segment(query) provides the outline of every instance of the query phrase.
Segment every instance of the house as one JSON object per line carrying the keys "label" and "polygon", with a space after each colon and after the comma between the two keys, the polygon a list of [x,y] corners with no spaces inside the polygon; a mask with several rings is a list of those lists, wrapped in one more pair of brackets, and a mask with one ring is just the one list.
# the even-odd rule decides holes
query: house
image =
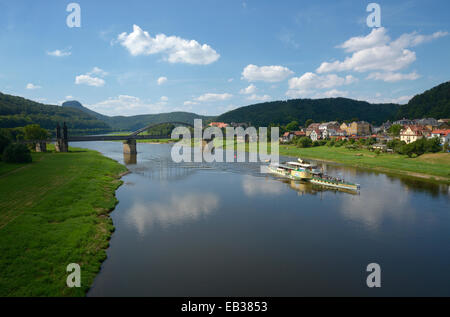
{"label": "house", "polygon": [[405,142],[408,144],[416,141],[424,137],[424,133],[426,133],[426,129],[424,127],[415,125],[406,126],[406,127],[400,131],[400,140]]}
{"label": "house", "polygon": [[310,124],[307,128],[305,132],[306,132],[306,136],[309,137],[310,137],[311,132],[315,130],[319,130],[319,126],[322,124],[319,123],[314,123]]}
{"label": "house", "polygon": [[424,118],[422,119],[415,119],[414,121],[416,125],[418,125],[427,126],[427,127],[432,129],[432,128],[440,126],[439,125],[439,121],[433,118]]}
{"label": "house", "polygon": [[304,137],[306,136],[306,132],[302,131],[294,131],[293,134],[294,132],[294,136],[299,137]]}
{"label": "house", "polygon": [[281,142],[286,143],[292,141],[293,137],[294,137],[294,133],[292,132],[285,132],[280,139]]}
{"label": "house", "polygon": [[444,130],[433,130],[431,133],[430,138],[437,137],[440,139],[440,142],[442,145],[446,143],[450,143],[450,129],[446,129]]}
{"label": "house", "polygon": [[321,123],[318,128],[322,132],[327,130],[330,129],[338,129],[340,126],[338,122],[337,121],[333,121],[331,122]]}
{"label": "house", "polygon": [[403,118],[403,119],[396,121],[392,124],[395,124],[405,126],[413,125],[416,123],[412,120],[411,120]]}
{"label": "house", "polygon": [[312,141],[316,141],[321,138],[322,138],[322,134],[320,130],[319,129],[315,129],[313,130],[312,130],[309,136],[310,137]]}
{"label": "house", "polygon": [[369,123],[364,121],[360,121],[356,122],[356,121],[349,124],[343,123],[340,127],[340,129],[346,131],[347,135],[356,135],[360,136],[365,135],[369,135],[371,132],[371,127]]}
{"label": "house", "polygon": [[376,134],[387,134],[389,129],[392,125],[392,124],[388,119],[388,121],[384,123],[380,126],[378,127],[374,127],[372,128],[372,132]]}
{"label": "house", "polygon": [[223,122],[212,122],[208,125],[212,127],[224,128],[228,127],[229,125]]}

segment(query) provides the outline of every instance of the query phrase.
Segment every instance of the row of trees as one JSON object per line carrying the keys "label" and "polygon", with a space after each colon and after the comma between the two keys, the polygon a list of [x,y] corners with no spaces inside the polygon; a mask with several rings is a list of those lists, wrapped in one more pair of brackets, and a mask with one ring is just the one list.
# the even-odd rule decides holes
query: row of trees
{"label": "row of trees", "polygon": [[[33,125],[29,125],[22,128],[8,129],[0,129],[0,150],[1,160],[7,163],[30,163],[32,160],[30,149],[27,145],[16,142],[24,140],[31,141],[47,140],[49,137],[49,133],[38,125],[33,123]],[[35,144],[28,145],[33,149]]]}

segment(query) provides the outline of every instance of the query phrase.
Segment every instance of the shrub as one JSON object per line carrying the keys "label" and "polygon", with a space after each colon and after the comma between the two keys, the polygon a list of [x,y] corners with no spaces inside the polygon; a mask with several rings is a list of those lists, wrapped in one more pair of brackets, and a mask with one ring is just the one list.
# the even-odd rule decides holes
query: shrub
{"label": "shrub", "polygon": [[10,144],[3,150],[2,160],[7,163],[30,163],[32,160],[31,154],[27,146],[23,144]]}
{"label": "shrub", "polygon": [[302,148],[306,148],[311,146],[312,144],[312,142],[310,138],[308,137],[304,137],[300,138],[297,142],[297,147]]}
{"label": "shrub", "polygon": [[314,147],[320,146],[319,140],[318,142],[317,140],[313,142],[312,145]]}
{"label": "shrub", "polygon": [[0,135],[0,154],[3,153],[4,149],[11,143],[11,140],[5,136],[1,134]]}

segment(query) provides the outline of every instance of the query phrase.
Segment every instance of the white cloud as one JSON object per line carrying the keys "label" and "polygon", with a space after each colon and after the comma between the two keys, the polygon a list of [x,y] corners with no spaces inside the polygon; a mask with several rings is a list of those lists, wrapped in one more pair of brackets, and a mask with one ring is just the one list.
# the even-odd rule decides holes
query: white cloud
{"label": "white cloud", "polygon": [[327,91],[323,93],[316,95],[316,98],[329,98],[344,97],[348,96],[348,92],[346,91],[340,91],[336,89],[332,89],[332,90]]}
{"label": "white cloud", "polygon": [[160,85],[161,85],[167,82],[168,81],[167,77],[159,77],[157,80],[157,84]]}
{"label": "white cloud", "polygon": [[103,114],[113,116],[120,115],[127,116],[143,114],[159,113],[165,111],[165,102],[152,103],[144,101],[137,97],[126,95],[119,95],[119,96],[102,101],[95,104],[89,105],[88,108]]}
{"label": "white cloud", "polygon": [[373,47],[380,46],[384,45],[390,41],[390,37],[386,33],[386,29],[382,27],[380,28],[374,28],[369,35],[365,36],[355,37],[351,38],[342,44],[337,47],[342,48],[348,52],[353,52]]}
{"label": "white cloud", "polygon": [[74,97],[70,95],[69,95],[64,98],[67,100],[74,99]]}
{"label": "white cloud", "polygon": [[98,67],[94,67],[92,71],[87,74],[90,75],[98,75],[102,77],[106,76],[109,74],[103,70],[102,69]]}
{"label": "white cloud", "polygon": [[229,78],[227,81],[230,83],[233,82],[234,79],[233,78]]}
{"label": "white cloud", "polygon": [[386,82],[395,82],[403,80],[415,80],[419,78],[421,77],[415,72],[414,72],[407,74],[397,73],[391,72],[379,73],[381,72],[376,72],[368,75],[367,79],[382,80]]}
{"label": "white cloud", "polygon": [[240,90],[240,94],[252,94],[256,92],[256,90],[257,90],[255,85],[252,84],[250,85],[249,86],[245,88]]}
{"label": "white cloud", "polygon": [[162,96],[160,99],[161,101],[166,102],[170,99],[166,96]]}
{"label": "white cloud", "polygon": [[427,42],[440,37],[448,35],[448,32],[437,32],[431,35],[421,35],[416,33],[404,34],[400,36],[397,40],[391,41],[384,28],[375,29],[368,35],[364,37],[355,37],[350,39],[338,47],[345,49],[348,52],[353,52],[352,56],[346,58],[342,61],[326,62],[322,63],[317,70],[317,73],[348,71],[364,72],[373,71],[394,72],[406,68],[416,60],[416,54],[408,48]]}
{"label": "white cloud", "polygon": [[282,81],[286,79],[294,73],[286,67],[280,66],[261,66],[261,67],[254,65],[250,64],[244,68],[242,74],[243,78],[250,82],[258,81],[269,82],[278,82]]}
{"label": "white cloud", "polygon": [[199,102],[189,101],[185,101],[184,104],[184,106],[188,106],[197,105],[198,103]]}
{"label": "white cloud", "polygon": [[61,57],[70,56],[72,53],[68,50],[62,50],[56,49],[58,50],[51,51],[47,51],[47,55],[57,57]]}
{"label": "white cloud", "polygon": [[271,96],[269,95],[261,95],[253,94],[245,99],[252,101],[261,101],[259,102],[267,101],[271,99]]}
{"label": "white cloud", "polygon": [[75,84],[79,85],[84,84],[89,85],[87,86],[101,87],[105,85],[105,81],[103,79],[91,76],[86,74],[87,75],[82,75],[76,76],[75,80]]}
{"label": "white cloud", "polygon": [[98,67],[94,67],[91,71],[85,74],[76,76],[75,80],[75,84],[80,85],[84,84],[90,86],[97,87],[101,87],[105,85],[105,80],[96,76],[104,77],[104,76],[108,75],[108,73]]}
{"label": "white cloud", "polygon": [[165,59],[171,63],[182,63],[204,65],[210,64],[218,60],[221,56],[207,44],[200,44],[194,40],[188,40],[175,36],[167,36],[164,34],[158,34],[154,37],[151,37],[149,33],[142,30],[138,25],[133,25],[133,32],[129,34],[125,32],[120,34],[118,37],[118,42],[128,50],[130,54],[134,56],[143,55],[163,54]]}
{"label": "white cloud", "polygon": [[195,99],[198,101],[203,102],[220,101],[227,100],[233,97],[234,96],[228,93],[219,94],[213,93],[206,93]]}
{"label": "white cloud", "polygon": [[32,90],[43,88],[41,86],[32,84],[33,83],[29,83],[26,85],[26,89],[31,90]]}
{"label": "white cloud", "polygon": [[[324,75],[322,76],[314,73],[308,72],[299,77],[294,77],[289,80],[289,89],[286,95],[293,98],[305,97],[311,95],[314,91],[322,89],[329,89],[335,87],[352,84],[358,81],[357,78],[353,77],[352,75],[348,75],[344,77],[341,77],[335,74]],[[330,92],[338,92],[340,91],[335,91],[331,90]]]}

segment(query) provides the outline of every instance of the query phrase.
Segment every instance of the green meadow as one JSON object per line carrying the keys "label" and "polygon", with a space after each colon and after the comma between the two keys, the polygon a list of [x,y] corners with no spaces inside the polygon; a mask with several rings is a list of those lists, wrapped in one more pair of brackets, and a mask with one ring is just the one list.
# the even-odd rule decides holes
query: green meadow
{"label": "green meadow", "polygon": [[[70,153],[33,153],[33,163],[24,165],[0,163],[0,296],[84,296],[91,285],[105,257],[110,237],[114,229],[109,213],[116,206],[115,190],[121,185],[120,174],[127,170],[124,166],[94,151],[71,148]],[[65,269],[69,263],[78,263],[81,267],[81,288],[69,288],[65,285],[68,274]]]}

